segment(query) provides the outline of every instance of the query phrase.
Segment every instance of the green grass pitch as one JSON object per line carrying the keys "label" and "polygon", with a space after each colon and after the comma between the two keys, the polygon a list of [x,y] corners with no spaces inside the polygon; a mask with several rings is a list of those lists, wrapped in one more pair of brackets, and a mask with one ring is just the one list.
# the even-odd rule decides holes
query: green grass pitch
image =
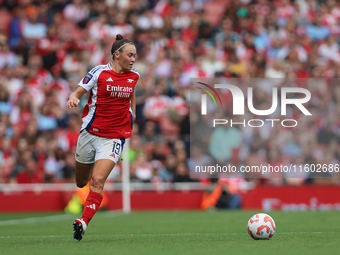
{"label": "green grass pitch", "polygon": [[91,222],[82,241],[72,240],[72,221],[80,215],[50,214],[0,214],[0,255],[8,255],[71,254],[91,255],[118,254],[173,254],[177,255],[184,254],[234,254],[321,254],[339,254],[340,250],[339,212],[269,212],[276,222],[277,231],[270,241],[254,241],[248,234],[246,228],[248,219],[256,212],[252,211],[213,211],[209,212],[197,211],[180,212],[176,211],[165,212],[133,212],[129,215],[118,212],[98,212]]}

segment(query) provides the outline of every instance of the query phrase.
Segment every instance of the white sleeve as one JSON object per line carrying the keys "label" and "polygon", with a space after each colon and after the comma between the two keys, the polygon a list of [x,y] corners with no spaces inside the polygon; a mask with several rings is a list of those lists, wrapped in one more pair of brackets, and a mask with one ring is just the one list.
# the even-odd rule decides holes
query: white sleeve
{"label": "white sleeve", "polygon": [[93,88],[96,84],[98,79],[98,74],[96,74],[96,73],[99,68],[97,67],[99,66],[95,67],[85,75],[81,81],[80,81],[78,85],[83,87],[86,91],[88,91]]}

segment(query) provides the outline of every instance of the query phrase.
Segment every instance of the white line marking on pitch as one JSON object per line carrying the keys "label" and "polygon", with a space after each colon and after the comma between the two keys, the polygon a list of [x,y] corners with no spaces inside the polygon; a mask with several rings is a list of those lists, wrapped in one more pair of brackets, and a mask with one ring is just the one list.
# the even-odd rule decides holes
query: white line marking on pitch
{"label": "white line marking on pitch", "polygon": [[[31,223],[44,222],[50,222],[62,220],[68,220],[73,219],[77,217],[77,215],[67,214],[63,214],[59,215],[45,216],[39,217],[35,217],[19,219],[10,220],[0,221],[0,226],[14,225]],[[125,215],[124,213],[120,213],[109,211],[111,212],[101,212],[97,214],[96,213],[96,218],[109,217],[115,217],[123,215]]]}
{"label": "white line marking on pitch", "polygon": [[[86,235],[89,237],[95,237],[104,236],[109,237],[107,236],[114,237],[143,237],[164,236],[194,236],[225,235],[245,235],[248,233],[177,233],[169,234],[166,233],[162,234],[123,234],[103,235]],[[0,236],[0,239],[19,238],[68,238],[71,236],[67,235],[50,235],[48,236]],[[277,233],[280,234],[335,234],[340,232],[283,232],[281,233]]]}

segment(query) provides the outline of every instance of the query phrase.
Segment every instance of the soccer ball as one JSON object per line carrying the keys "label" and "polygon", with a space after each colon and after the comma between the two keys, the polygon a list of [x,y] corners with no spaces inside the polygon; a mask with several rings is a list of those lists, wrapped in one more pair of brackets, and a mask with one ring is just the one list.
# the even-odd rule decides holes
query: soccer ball
{"label": "soccer ball", "polygon": [[268,215],[269,214],[261,213],[257,213],[250,218],[247,226],[249,235],[255,240],[268,240],[274,235],[276,228],[275,222],[274,222],[273,218]]}

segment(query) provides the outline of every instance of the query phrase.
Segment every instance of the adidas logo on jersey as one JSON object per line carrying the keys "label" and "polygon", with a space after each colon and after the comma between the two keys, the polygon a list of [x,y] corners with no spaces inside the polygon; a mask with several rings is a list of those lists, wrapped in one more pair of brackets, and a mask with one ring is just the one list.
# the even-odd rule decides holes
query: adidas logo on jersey
{"label": "adidas logo on jersey", "polygon": [[135,80],[132,79],[127,79],[128,82],[131,83]]}
{"label": "adidas logo on jersey", "polygon": [[94,204],[90,205],[86,206],[86,207],[96,210],[96,204]]}
{"label": "adidas logo on jersey", "polygon": [[113,82],[113,80],[110,76],[106,81]]}

